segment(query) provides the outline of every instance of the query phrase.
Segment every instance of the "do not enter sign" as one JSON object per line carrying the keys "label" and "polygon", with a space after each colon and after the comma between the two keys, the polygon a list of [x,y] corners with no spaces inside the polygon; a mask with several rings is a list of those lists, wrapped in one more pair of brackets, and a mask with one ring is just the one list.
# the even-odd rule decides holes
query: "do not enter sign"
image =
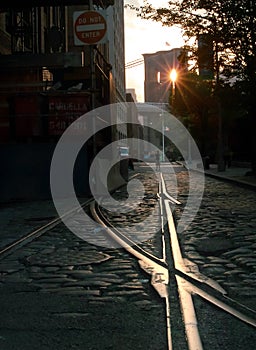
{"label": "do not enter sign", "polygon": [[98,11],[81,11],[79,12],[74,12],[73,18],[74,22],[74,39],[75,45],[91,45],[106,42],[106,35],[107,27],[106,20],[103,14]]}

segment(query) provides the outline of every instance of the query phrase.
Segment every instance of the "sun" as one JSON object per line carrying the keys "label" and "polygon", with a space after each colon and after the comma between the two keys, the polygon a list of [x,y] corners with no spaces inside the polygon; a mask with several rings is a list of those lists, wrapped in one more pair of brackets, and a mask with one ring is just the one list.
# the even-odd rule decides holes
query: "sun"
{"label": "sun", "polygon": [[172,69],[170,73],[170,79],[173,83],[176,82],[178,74],[177,73],[176,69]]}

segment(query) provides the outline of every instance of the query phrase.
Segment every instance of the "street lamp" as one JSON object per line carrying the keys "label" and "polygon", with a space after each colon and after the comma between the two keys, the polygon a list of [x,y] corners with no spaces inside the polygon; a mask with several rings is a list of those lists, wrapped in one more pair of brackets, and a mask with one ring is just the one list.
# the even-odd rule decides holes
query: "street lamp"
{"label": "street lamp", "polygon": [[171,87],[172,91],[171,98],[171,105],[173,109],[173,105],[175,94],[175,87],[176,89],[175,83],[177,79],[178,75],[176,70],[177,69],[173,68],[170,73]]}
{"label": "street lamp", "polygon": [[174,68],[173,68],[170,73],[170,79],[174,86],[175,88],[175,83],[177,79],[178,74],[177,73],[176,69]]}

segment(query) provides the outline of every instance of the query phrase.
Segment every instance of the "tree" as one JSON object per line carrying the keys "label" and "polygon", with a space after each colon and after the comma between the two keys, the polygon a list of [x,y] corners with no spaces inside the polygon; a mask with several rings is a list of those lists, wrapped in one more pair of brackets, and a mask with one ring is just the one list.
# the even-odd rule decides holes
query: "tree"
{"label": "tree", "polygon": [[[142,7],[137,10],[138,16],[145,19],[149,19],[162,22],[163,25],[168,26],[178,25],[184,30],[184,38],[190,39],[195,37],[195,44],[199,36],[203,34],[208,36],[212,39],[213,55],[213,66],[215,81],[215,95],[220,96],[220,78],[222,74],[228,79],[232,78],[239,79],[245,82],[243,92],[247,97],[247,109],[252,131],[251,138],[252,142],[251,147],[252,172],[256,176],[256,140],[254,132],[256,128],[256,101],[255,97],[256,85],[256,3],[252,0],[173,0],[168,2],[168,7],[164,8],[155,8],[146,1]],[[190,50],[198,59],[198,51],[196,45]]]}
{"label": "tree", "polygon": [[[172,107],[172,111],[184,124],[189,130],[191,134],[197,143],[202,156],[210,156],[214,160],[214,154],[218,145],[216,141],[218,136],[218,103],[216,103],[216,97],[213,92],[215,87],[213,81],[204,79],[194,72],[185,72],[179,74],[179,78],[176,83],[175,93],[170,95],[170,103]],[[219,86],[219,98],[222,108],[222,113],[225,117],[222,124],[223,130],[223,151],[227,150],[232,151],[237,149],[234,144],[234,139],[232,133],[240,118],[245,113],[243,109],[242,104],[238,97],[239,97],[241,90],[240,86],[226,84],[220,81]],[[243,135],[240,135],[240,140],[243,140]]]}
{"label": "tree", "polygon": [[[177,81],[174,96],[170,95],[172,109],[173,113],[181,120],[190,132],[197,143],[200,151],[203,156],[208,155],[213,152],[211,152],[209,143],[210,135],[213,136],[212,132],[217,128],[209,128],[210,121],[210,117],[213,112],[214,100],[212,93],[213,87],[211,81],[205,81],[195,73],[185,72],[179,76]],[[211,139],[215,138],[217,137],[211,137]]]}

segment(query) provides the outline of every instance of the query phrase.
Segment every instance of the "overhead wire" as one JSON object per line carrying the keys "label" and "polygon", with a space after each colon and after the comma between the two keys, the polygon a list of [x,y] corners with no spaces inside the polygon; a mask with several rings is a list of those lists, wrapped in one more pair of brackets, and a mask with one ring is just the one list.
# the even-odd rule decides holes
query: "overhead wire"
{"label": "overhead wire", "polygon": [[125,64],[125,68],[128,69],[135,67],[144,63],[144,59],[138,59],[131,61]]}

